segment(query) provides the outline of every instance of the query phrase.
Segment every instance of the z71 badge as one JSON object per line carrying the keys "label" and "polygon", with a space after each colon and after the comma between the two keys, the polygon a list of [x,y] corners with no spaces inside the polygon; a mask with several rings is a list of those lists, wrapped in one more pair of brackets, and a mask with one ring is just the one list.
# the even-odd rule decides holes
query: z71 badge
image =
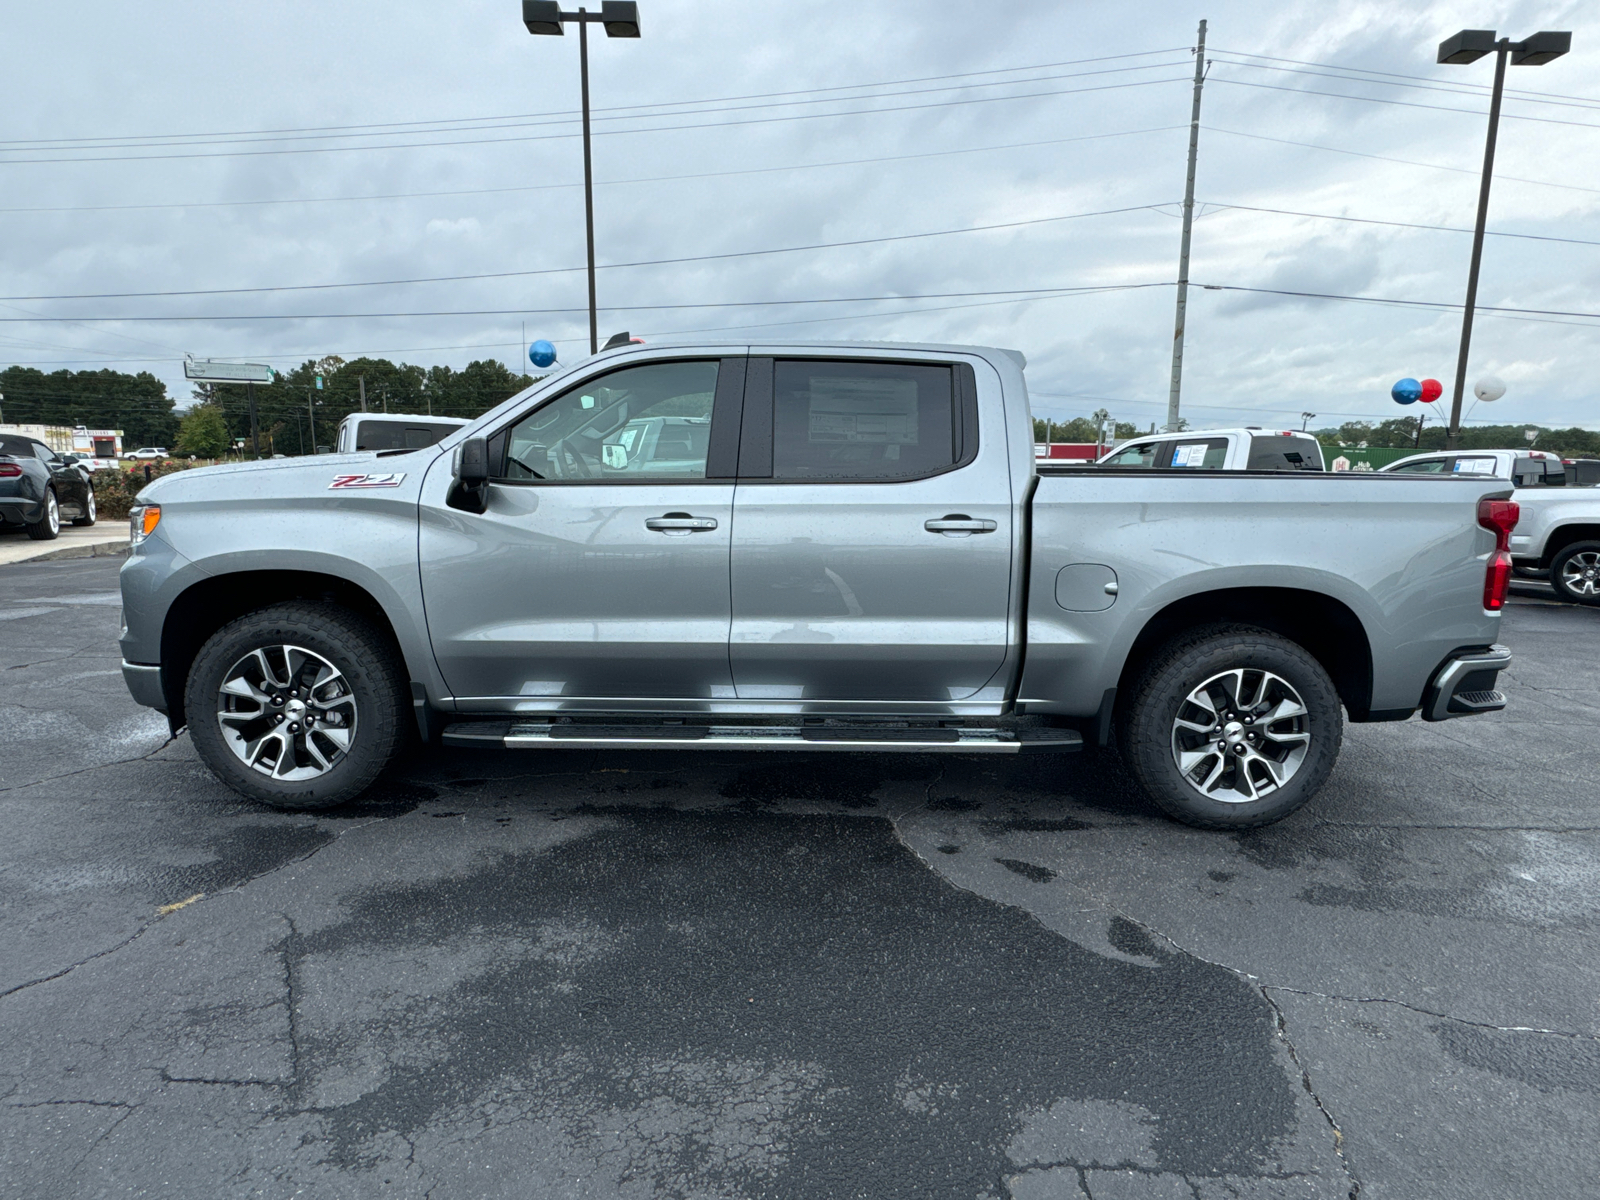
{"label": "z71 badge", "polygon": [[405,473],[389,473],[385,474],[353,474],[336,476],[329,486],[329,490],[398,487],[405,477]]}

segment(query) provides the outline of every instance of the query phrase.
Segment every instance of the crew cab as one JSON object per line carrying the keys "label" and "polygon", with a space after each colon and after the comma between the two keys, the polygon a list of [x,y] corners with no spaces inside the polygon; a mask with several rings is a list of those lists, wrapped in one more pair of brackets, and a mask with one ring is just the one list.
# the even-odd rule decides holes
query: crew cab
{"label": "crew cab", "polygon": [[93,485],[82,469],[59,456],[54,450],[38,440],[11,434],[0,436],[0,529],[24,527],[32,540],[53,540],[59,536],[63,516],[77,526],[92,526],[98,517]]}
{"label": "crew cab", "polygon": [[1096,466],[1123,468],[1170,468],[1174,469],[1323,471],[1325,467],[1321,446],[1314,436],[1297,431],[1270,431],[1255,427],[1154,434],[1129,440],[1102,456]]}
{"label": "crew cab", "polygon": [[205,467],[165,477],[144,488],[131,515],[133,548],[122,572],[124,676],[135,698],[189,729],[198,755],[233,789],[276,807],[327,808],[367,788],[408,736],[461,748],[1013,754],[1115,744],[1145,795],[1174,818],[1208,828],[1241,828],[1277,820],[1309,800],[1329,777],[1348,721],[1442,720],[1494,712],[1507,702],[1494,683],[1511,656],[1497,641],[1516,511],[1505,484],[1469,477],[1344,476],[1318,471],[1071,468],[1036,462],[1022,355],[978,346],[844,343],[625,345],[560,370],[429,447]]}

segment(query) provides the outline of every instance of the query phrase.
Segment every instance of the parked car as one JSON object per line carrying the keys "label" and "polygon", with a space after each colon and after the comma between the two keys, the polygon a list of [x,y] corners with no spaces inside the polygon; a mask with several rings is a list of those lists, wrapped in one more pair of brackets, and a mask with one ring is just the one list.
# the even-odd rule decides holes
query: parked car
{"label": "parked car", "polygon": [[437,442],[443,437],[468,423],[466,419],[403,414],[355,413],[344,418],[339,427],[334,452],[381,451],[424,448]]}
{"label": "parked car", "polygon": [[166,448],[154,447],[143,447],[123,454],[122,459],[126,461],[156,460],[168,457],[168,452]]}
{"label": "parked car", "polygon": [[[982,347],[832,344],[625,346],[564,369],[426,448],[224,465],[161,478],[139,493],[122,583],[124,675],[135,698],[189,727],[199,756],[231,788],[278,808],[326,808],[363,792],[415,728],[422,738],[461,747],[1012,753],[1116,742],[1145,794],[1174,818],[1208,828],[1244,828],[1279,819],[1308,801],[1329,778],[1344,722],[1463,718],[1505,706],[1494,680],[1511,656],[1497,641],[1516,511],[1504,482],[1476,479],[1037,465],[1021,354]],[[626,450],[629,436],[659,419],[677,442],[658,469]]]}
{"label": "parked car", "polygon": [[1095,465],[1120,468],[1303,471],[1323,471],[1325,467],[1320,443],[1311,435],[1294,431],[1269,431],[1256,427],[1155,434],[1131,439],[1102,456]]}
{"label": "parked car", "polygon": [[1600,607],[1600,489],[1593,485],[1554,487],[1518,487],[1513,494],[1519,505],[1520,518],[1510,538],[1510,551],[1519,573],[1546,575],[1555,594],[1566,601]]}
{"label": "parked car", "polygon": [[79,467],[64,460],[41,441],[15,435],[0,435],[0,528],[25,528],[30,538],[50,541],[59,536],[63,516],[77,526],[92,526],[98,519],[93,484]]}

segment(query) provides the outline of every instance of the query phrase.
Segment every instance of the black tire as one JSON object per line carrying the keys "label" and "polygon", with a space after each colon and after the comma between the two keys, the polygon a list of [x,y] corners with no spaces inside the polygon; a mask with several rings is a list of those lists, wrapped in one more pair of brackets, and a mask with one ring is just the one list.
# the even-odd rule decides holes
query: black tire
{"label": "black tire", "polygon": [[1600,606],[1600,575],[1588,574],[1600,568],[1600,541],[1582,541],[1563,547],[1552,560],[1549,576],[1550,583],[1557,596],[1569,602],[1590,606]]}
{"label": "black tire", "polygon": [[34,540],[54,540],[59,536],[61,523],[58,501],[53,487],[46,489],[44,506],[38,522],[26,524],[27,535]]}
{"label": "black tire", "polygon": [[73,519],[72,524],[78,527],[86,527],[93,526],[97,519],[97,509],[93,487],[86,487],[83,515]]}
{"label": "black tire", "polygon": [[[1343,716],[1337,691],[1324,669],[1305,649],[1287,639],[1257,627],[1231,624],[1202,627],[1172,640],[1157,651],[1143,669],[1120,712],[1118,739],[1122,755],[1136,781],[1163,812],[1182,823],[1205,829],[1248,829],[1279,821],[1312,800],[1329,777],[1342,743]],[[1297,692],[1309,741],[1301,759],[1282,785],[1269,784],[1259,798],[1231,801],[1210,797],[1180,771],[1174,743],[1180,711],[1194,715],[1187,698],[1209,680],[1234,669],[1248,672],[1239,679],[1253,692],[1258,672],[1269,672]],[[1264,721],[1260,728],[1240,732],[1239,736],[1255,739],[1269,753],[1285,752],[1279,746],[1258,741],[1269,732]],[[1256,793],[1266,767],[1246,766],[1247,781],[1238,787]],[[1207,773],[1216,762],[1240,762],[1219,754],[1191,769]],[[1291,733],[1302,724],[1297,720],[1271,722],[1282,733]],[[1240,780],[1234,765],[1219,780]],[[1226,715],[1220,706],[1216,720],[1219,730]]]}
{"label": "black tire", "polygon": [[[266,607],[232,621],[210,637],[195,658],[185,685],[185,712],[193,744],[203,761],[222,782],[242,795],[282,810],[313,810],[331,808],[359,796],[389,764],[404,743],[409,706],[404,697],[404,674],[387,639],[359,616],[338,606],[305,602],[287,602]],[[218,714],[219,690],[235,666],[254,651],[287,645],[301,647],[327,660],[344,676],[357,716],[347,749],[320,776],[308,779],[279,779],[246,764],[231,747]]]}

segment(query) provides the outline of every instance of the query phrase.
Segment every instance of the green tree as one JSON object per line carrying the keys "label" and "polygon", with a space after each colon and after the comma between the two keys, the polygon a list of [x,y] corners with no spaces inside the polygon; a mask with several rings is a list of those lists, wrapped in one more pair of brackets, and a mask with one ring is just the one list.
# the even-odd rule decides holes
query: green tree
{"label": "green tree", "polygon": [[207,458],[222,458],[232,446],[232,439],[228,424],[220,407],[209,403],[194,406],[181,422],[176,448],[178,453]]}
{"label": "green tree", "polygon": [[3,408],[8,422],[123,429],[125,446],[171,445],[179,427],[163,382],[145,371],[134,375],[107,369],[77,372],[62,370],[46,374],[35,368],[12,366],[0,372],[0,391],[5,397]]}

